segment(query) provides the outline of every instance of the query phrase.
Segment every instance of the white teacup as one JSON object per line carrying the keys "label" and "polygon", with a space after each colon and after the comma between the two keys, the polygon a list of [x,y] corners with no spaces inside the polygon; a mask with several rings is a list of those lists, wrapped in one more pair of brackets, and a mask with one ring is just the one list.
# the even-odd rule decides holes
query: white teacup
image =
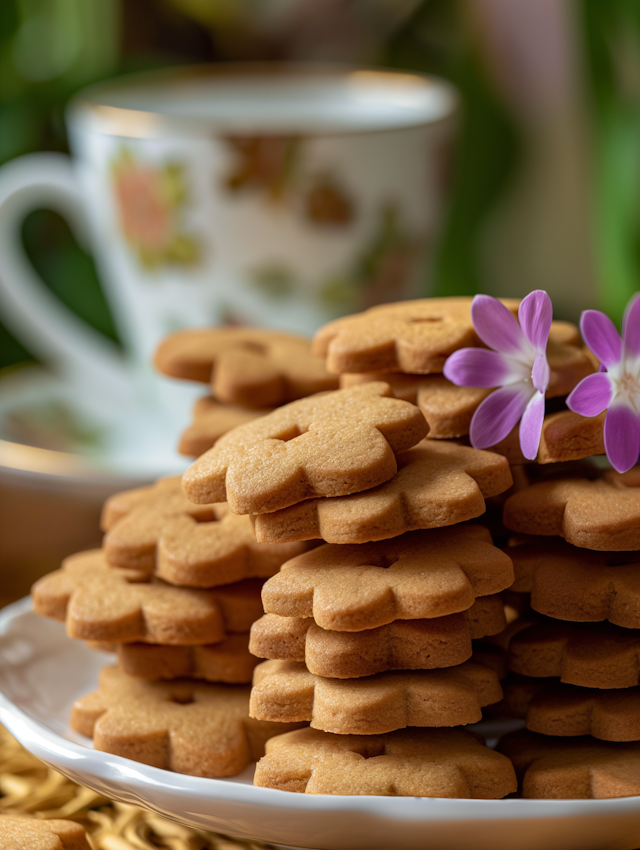
{"label": "white teacup", "polygon": [[[318,69],[307,66],[213,66],[141,75],[90,88],[73,100],[66,114],[74,158],[42,153],[14,160],[0,170],[0,303],[5,321],[37,355],[56,366],[80,386],[100,387],[113,400],[153,386],[150,361],[155,347],[166,334],[182,327],[241,322],[309,333],[330,318],[380,302],[414,296],[425,284],[426,267],[443,202],[443,172],[457,98],[449,84],[414,74],[383,71]],[[19,239],[19,225],[27,213],[37,207],[54,207],[68,216],[79,238],[92,247],[110,307],[127,351],[126,359],[48,293],[25,258]]]}

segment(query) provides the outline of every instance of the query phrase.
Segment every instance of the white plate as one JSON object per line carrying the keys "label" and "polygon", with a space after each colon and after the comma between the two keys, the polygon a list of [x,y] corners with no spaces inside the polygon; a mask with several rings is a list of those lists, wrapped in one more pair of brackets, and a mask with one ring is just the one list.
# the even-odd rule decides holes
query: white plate
{"label": "white plate", "polygon": [[76,697],[96,687],[99,668],[110,658],[67,638],[63,626],[32,614],[29,600],[24,600],[0,612],[0,720],[31,753],[72,779],[114,799],[138,805],[189,826],[204,828],[240,837],[317,850],[405,850],[428,847],[435,850],[633,850],[640,845],[640,797],[593,801],[496,800],[492,801],[381,797],[312,796],[252,787],[250,773],[231,780],[213,780],[180,775],[93,750],[90,741],[72,732],[68,725],[69,707]]}

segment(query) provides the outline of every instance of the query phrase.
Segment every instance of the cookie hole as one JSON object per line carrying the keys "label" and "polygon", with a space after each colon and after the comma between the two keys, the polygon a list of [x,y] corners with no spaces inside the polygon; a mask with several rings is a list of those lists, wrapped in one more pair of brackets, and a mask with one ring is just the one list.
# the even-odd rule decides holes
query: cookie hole
{"label": "cookie hole", "polygon": [[438,316],[427,316],[425,317],[416,317],[409,320],[409,324],[437,323],[442,322],[444,317]]}
{"label": "cookie hole", "polygon": [[247,340],[241,344],[242,349],[250,353],[254,353],[260,355],[267,355],[267,347],[264,345],[257,342]]}
{"label": "cookie hole", "polygon": [[385,755],[385,746],[382,744],[376,744],[372,741],[371,744],[367,744],[357,751],[364,759],[367,759],[382,756],[380,755]]}
{"label": "cookie hole", "polygon": [[172,694],[168,699],[169,702],[180,705],[188,705],[194,703],[195,701],[193,694]]}
{"label": "cookie hole", "polygon": [[290,430],[275,438],[283,442],[289,442],[293,440],[302,435],[306,431],[302,431],[298,426],[293,426]]}
{"label": "cookie hole", "polygon": [[619,566],[623,566],[640,563],[640,553],[636,551],[630,551],[626,552],[619,552],[611,553],[607,558],[604,565],[614,567]]}
{"label": "cookie hole", "polygon": [[397,558],[393,558],[385,555],[381,555],[372,565],[383,569],[387,569],[397,562]]}

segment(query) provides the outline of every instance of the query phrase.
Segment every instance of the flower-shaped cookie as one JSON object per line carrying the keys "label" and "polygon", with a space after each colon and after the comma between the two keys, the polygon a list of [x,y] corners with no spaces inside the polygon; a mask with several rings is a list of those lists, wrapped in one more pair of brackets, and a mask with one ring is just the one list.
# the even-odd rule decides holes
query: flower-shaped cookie
{"label": "flower-shaped cookie", "polygon": [[518,731],[504,736],[500,741],[498,749],[512,761],[520,783],[523,797],[543,799],[602,799],[640,795],[640,743],[610,743],[582,737],[565,739],[536,734],[528,731]]}
{"label": "flower-shaped cookie", "polygon": [[528,626],[513,637],[509,645],[509,668],[516,673],[531,677],[557,677],[562,682],[588,688],[629,688],[640,685],[640,633],[633,629],[625,629],[606,623],[569,623],[546,619]]}
{"label": "flower-shaped cookie", "polygon": [[397,470],[396,455],[424,439],[428,429],[423,416],[414,405],[390,397],[390,388],[385,383],[373,383],[292,402],[264,417],[237,428],[220,439],[215,446],[194,462],[182,479],[187,497],[200,504],[226,500],[234,513],[262,513],[279,509],[309,498],[340,496],[369,489],[391,478]]}
{"label": "flower-shaped cookie", "polygon": [[516,790],[517,783],[512,765],[508,759],[485,746],[481,737],[461,729],[414,729],[398,731],[374,737],[335,735],[308,728],[277,736],[266,743],[266,756],[257,764],[254,785],[307,794],[367,795],[499,799]]}
{"label": "flower-shaped cookie", "polygon": [[590,479],[573,476],[535,483],[508,498],[504,507],[503,522],[510,530],[524,534],[561,536],[576,546],[588,549],[610,551],[640,550],[640,467],[636,467],[625,473],[606,472]]}
{"label": "flower-shaped cookie", "polygon": [[115,569],[106,564],[100,549],[77,554],[66,559],[61,569],[42,578],[33,586],[32,597],[36,613],[66,622],[68,634],[72,637],[92,641],[123,643],[139,641],[162,644],[187,645],[215,643],[223,640],[226,632],[248,632],[251,625],[262,613],[259,594],[261,581],[249,580],[211,591],[184,589],[165,584],[138,571]]}
{"label": "flower-shaped cookie", "polygon": [[[335,320],[325,325],[316,333],[313,344],[313,351],[317,356],[326,357],[329,371],[336,373],[391,372],[396,371],[417,374],[442,372],[445,360],[454,351],[465,346],[476,346],[480,344],[471,319],[471,297],[423,299],[376,306],[360,314]],[[513,312],[517,312],[519,302],[512,299],[503,299],[503,303]]]}
{"label": "flower-shaped cookie", "polygon": [[380,734],[400,728],[454,726],[478,722],[482,716],[482,707],[498,701],[503,697],[497,673],[485,665],[469,661],[457,666],[438,670],[388,672],[357,679],[322,678],[311,674],[301,662],[271,660],[255,667],[250,705],[250,716],[260,719],[281,722],[310,721],[312,727],[339,734]]}
{"label": "flower-shaped cookie", "polygon": [[517,539],[506,549],[513,561],[515,577],[512,590],[531,593],[531,607],[540,613],[556,619],[580,622],[600,622],[605,620],[628,629],[640,629],[640,553],[630,552],[623,553],[587,551],[571,546],[562,540]]}
{"label": "flower-shaped cookie", "polygon": [[512,485],[513,481],[507,460],[491,452],[486,452],[446,442],[426,440],[397,457],[398,471],[392,479],[364,492],[342,497],[306,500],[290,507],[255,517],[255,534],[260,542],[280,543],[321,538],[330,543],[343,544],[363,543],[395,537],[407,531],[450,526],[485,513],[485,498],[502,493]]}
{"label": "flower-shaped cookie", "polygon": [[414,532],[393,539],[370,544],[345,546],[326,544],[287,562],[278,574],[265,582],[262,595],[265,612],[287,617],[312,617],[321,628],[339,631],[360,631],[377,627],[398,619],[416,619],[440,617],[469,609],[477,597],[498,593],[513,583],[513,567],[509,557],[493,545],[489,531],[485,527],[466,525],[453,528]]}
{"label": "flower-shaped cookie", "polygon": [[101,672],[99,689],[74,702],[71,719],[72,729],[94,739],[94,748],[153,766],[195,776],[214,777],[231,776],[241,772],[251,761],[262,757],[267,739],[286,730],[281,725],[253,720],[249,716],[249,688],[180,680],[173,682],[145,682],[128,676],[116,667],[106,667]]}
{"label": "flower-shaped cookie", "polygon": [[0,846],[6,850],[91,850],[91,846],[88,841],[85,830],[81,824],[72,821],[59,819],[50,819],[44,820],[22,815],[18,816],[7,814],[0,814]]}
{"label": "flower-shaped cookie", "polygon": [[396,620],[384,626],[359,632],[338,632],[321,629],[311,618],[292,618],[266,614],[252,626],[250,648],[252,653],[262,658],[298,661],[304,661],[310,673],[329,678],[352,679],[390,670],[409,669],[434,669],[454,666],[468,660],[472,654],[472,640],[500,632],[506,625],[503,606],[499,595],[480,598],[465,612],[432,619],[410,620]]}
{"label": "flower-shaped cookie", "polygon": [[[603,427],[604,415],[588,418],[569,411],[561,411],[544,416],[540,443],[536,460],[538,464],[546,464],[566,462],[604,454]],[[511,465],[529,463],[522,453],[519,443],[518,429],[516,428],[503,440],[490,449],[504,455]]]}
{"label": "flower-shaped cookie", "polygon": [[155,366],[160,372],[171,377],[210,383],[213,395],[220,401],[256,408],[276,406],[319,392],[337,389],[338,380],[327,372],[323,361],[312,354],[310,340],[300,336],[276,331],[246,328],[219,327],[176,332],[164,340],[156,351]]}

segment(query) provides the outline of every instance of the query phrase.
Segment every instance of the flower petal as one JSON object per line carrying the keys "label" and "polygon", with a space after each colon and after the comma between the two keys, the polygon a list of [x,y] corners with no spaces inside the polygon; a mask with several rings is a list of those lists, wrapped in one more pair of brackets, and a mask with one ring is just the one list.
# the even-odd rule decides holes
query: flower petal
{"label": "flower petal", "polygon": [[506,306],[497,299],[486,295],[476,295],[473,300],[471,308],[472,321],[476,332],[485,345],[497,351],[510,354],[526,353],[528,347],[521,329],[516,319]]}
{"label": "flower petal", "polygon": [[521,419],[519,431],[519,438],[521,450],[525,458],[529,460],[534,460],[537,455],[539,447],[545,411],[545,402],[544,393],[540,392],[536,392],[527,405]]}
{"label": "flower petal", "polygon": [[619,335],[611,319],[602,312],[595,310],[587,310],[582,313],[580,324],[581,333],[587,345],[607,369],[619,362],[622,356],[622,343]]}
{"label": "flower petal", "polygon": [[480,404],[473,416],[470,427],[470,440],[472,445],[479,449],[488,448],[495,445],[507,436],[519,421],[531,398],[534,391],[530,384],[526,386],[521,385],[504,387],[492,393]]}
{"label": "flower petal", "polygon": [[550,379],[550,370],[544,349],[537,354],[533,364],[531,376],[533,385],[535,389],[544,394],[548,387]]}
{"label": "flower petal", "polygon": [[529,376],[526,368],[521,364],[498,352],[480,348],[465,348],[457,351],[450,355],[444,365],[443,374],[450,381],[458,386],[469,387],[496,387],[515,381],[520,381]]}
{"label": "flower petal", "polygon": [[638,357],[640,354],[640,293],[636,293],[629,301],[625,310],[622,328],[623,328],[622,334],[625,356]]}
{"label": "flower petal", "polygon": [[588,376],[580,381],[567,398],[566,403],[570,410],[583,416],[590,417],[597,416],[610,405],[612,395],[611,380],[606,372],[599,372]]}
{"label": "flower petal", "polygon": [[553,314],[552,302],[548,294],[542,290],[535,290],[525,297],[519,306],[518,315],[520,325],[525,336],[537,351],[546,351],[547,344],[551,326]]}
{"label": "flower petal", "polygon": [[615,404],[609,408],[605,419],[604,430],[604,439],[606,455],[614,468],[619,472],[626,472],[637,463],[640,451],[640,420],[635,412],[625,404]]}

